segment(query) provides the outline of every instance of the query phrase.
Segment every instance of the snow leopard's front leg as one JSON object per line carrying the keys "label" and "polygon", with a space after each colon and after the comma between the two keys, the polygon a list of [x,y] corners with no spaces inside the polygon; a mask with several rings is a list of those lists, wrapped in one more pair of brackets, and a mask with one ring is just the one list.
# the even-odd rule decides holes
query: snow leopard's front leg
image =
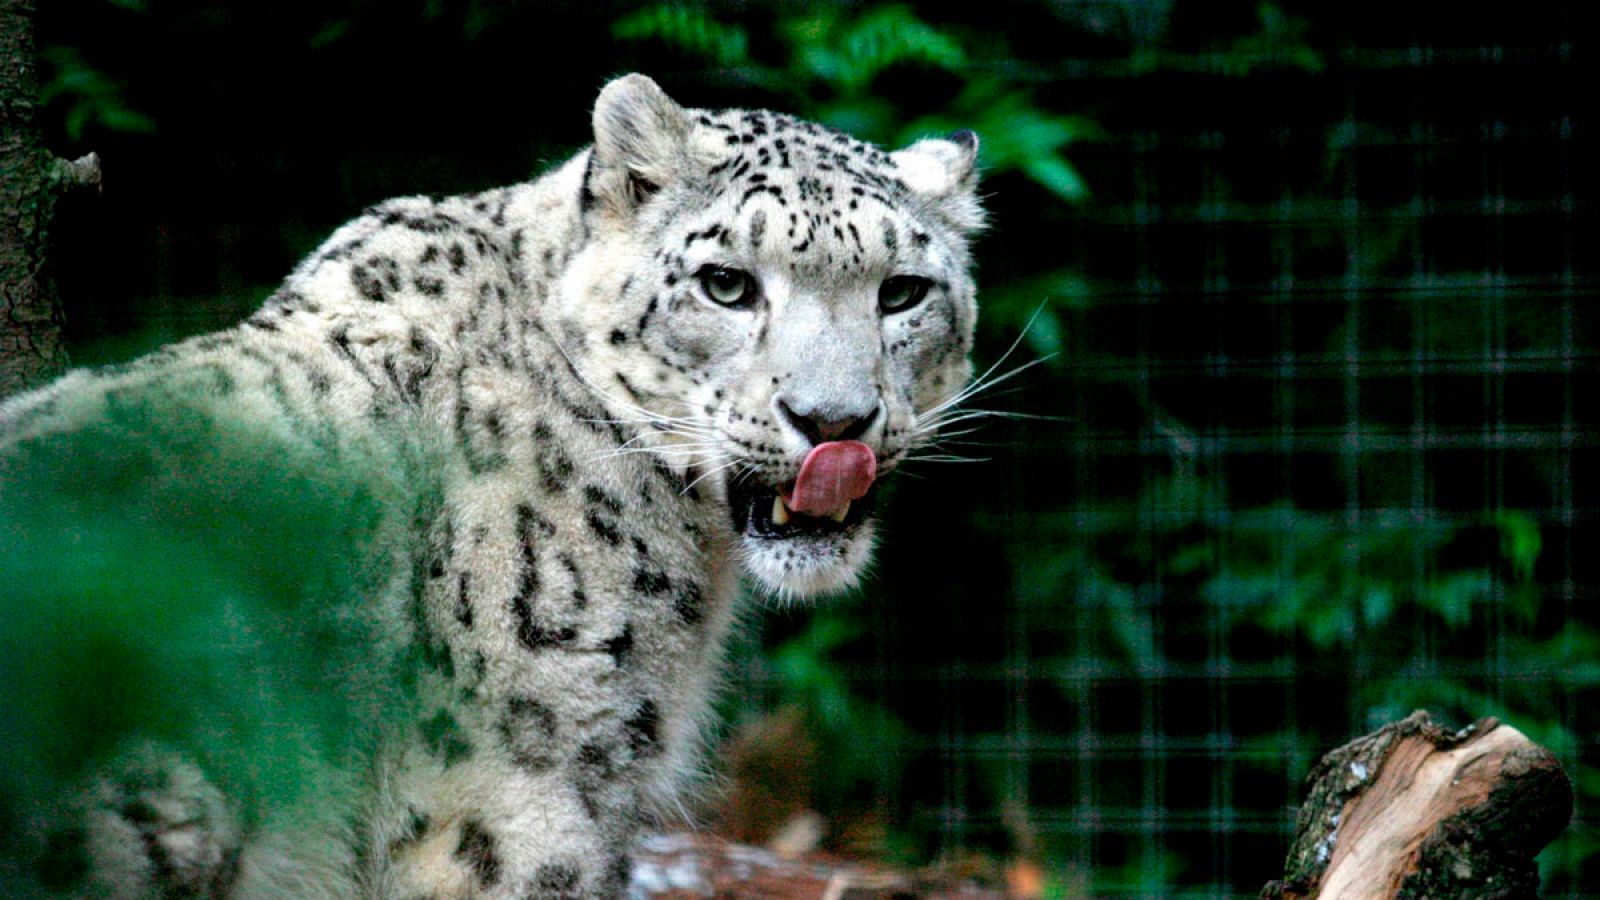
{"label": "snow leopard's front leg", "polygon": [[[570,719],[571,705],[540,693],[498,697],[488,703],[438,707],[425,715],[387,782],[368,843],[377,858],[376,894],[383,896],[522,898],[609,898],[626,893],[629,853],[641,815],[641,778],[655,738],[653,709],[594,709],[588,717]],[[553,680],[560,684],[582,683],[591,666],[580,658]]]}
{"label": "snow leopard's front leg", "polygon": [[608,898],[626,893],[629,852],[642,817],[643,797],[669,756],[666,722],[676,708],[656,661],[666,658],[664,643],[687,635],[663,637],[655,621],[670,614],[671,600],[635,591],[636,567],[620,563],[649,550],[646,541],[614,546],[603,539],[594,547],[589,521],[602,522],[601,511],[566,510],[552,499],[541,514],[529,504],[456,503],[429,528],[414,568],[415,582],[404,618],[411,624],[417,704],[409,732],[384,742],[376,802],[360,840],[374,896]]}

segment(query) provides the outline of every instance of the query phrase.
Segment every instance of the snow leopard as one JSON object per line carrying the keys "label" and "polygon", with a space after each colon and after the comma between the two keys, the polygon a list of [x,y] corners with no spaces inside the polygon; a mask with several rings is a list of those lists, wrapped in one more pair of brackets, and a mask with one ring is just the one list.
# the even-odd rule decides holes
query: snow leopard
{"label": "snow leopard", "polygon": [[384,201],[338,229],[245,322],[107,369],[76,372],[0,407],[0,719],[0,816],[6,832],[0,879],[6,897],[595,898],[628,894],[630,847],[643,827],[677,814],[699,771],[719,662],[750,582],[776,598],[810,598],[856,584],[873,551],[878,486],[933,435],[970,378],[976,307],[969,242],[983,225],[973,132],[925,138],[893,153],[813,122],[766,110],[684,108],[643,74],[609,81],[593,106],[593,144],[534,181],[471,195]]}

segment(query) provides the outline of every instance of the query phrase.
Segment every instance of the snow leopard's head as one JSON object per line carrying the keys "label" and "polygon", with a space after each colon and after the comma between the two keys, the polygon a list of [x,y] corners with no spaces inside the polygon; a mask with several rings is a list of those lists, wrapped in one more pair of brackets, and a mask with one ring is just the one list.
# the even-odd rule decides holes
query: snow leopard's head
{"label": "snow leopard's head", "polygon": [[662,459],[724,500],[749,572],[780,595],[809,595],[853,584],[871,555],[877,485],[913,451],[931,441],[933,423],[966,383],[976,309],[967,238],[983,221],[975,190],[978,138],[966,130],[889,153],[825,127],[768,111],[684,109],[645,76],[631,75],[613,81],[601,93],[594,114],[595,141],[583,182],[587,240],[557,290],[569,346],[602,389],[650,424],[637,445],[655,448]]}

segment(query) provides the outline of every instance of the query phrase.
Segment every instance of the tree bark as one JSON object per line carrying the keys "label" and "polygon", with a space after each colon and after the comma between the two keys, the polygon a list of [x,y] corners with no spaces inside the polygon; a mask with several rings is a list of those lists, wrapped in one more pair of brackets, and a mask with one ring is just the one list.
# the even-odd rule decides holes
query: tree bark
{"label": "tree bark", "polygon": [[1567,826],[1574,802],[1570,783],[1553,754],[1491,717],[1457,732],[1446,732],[1421,711],[1328,753],[1310,775],[1308,797],[1300,812],[1283,880],[1269,883],[1262,892],[1263,900],[1414,898],[1437,900],[1535,897],[1539,886],[1534,856]]}
{"label": "tree bark", "polygon": [[87,158],[77,163],[94,173],[58,170],[53,157],[43,148],[35,119],[37,91],[36,61],[33,32],[34,0],[0,0],[0,398],[38,384],[60,372],[68,363],[61,336],[62,315],[59,297],[45,270],[47,232],[53,205],[53,182],[59,177],[71,181],[98,177],[98,162]]}

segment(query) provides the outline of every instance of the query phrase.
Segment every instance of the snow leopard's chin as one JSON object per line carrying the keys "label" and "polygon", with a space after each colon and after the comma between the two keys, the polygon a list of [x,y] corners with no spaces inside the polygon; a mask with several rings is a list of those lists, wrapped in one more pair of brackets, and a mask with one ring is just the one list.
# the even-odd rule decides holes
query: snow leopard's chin
{"label": "snow leopard's chin", "polygon": [[782,599],[803,599],[848,589],[858,583],[871,557],[876,537],[875,509],[878,485],[850,505],[842,517],[813,517],[788,510],[778,489],[749,480],[730,479],[726,487],[731,523],[740,541],[742,558],[746,572],[767,591]]}

